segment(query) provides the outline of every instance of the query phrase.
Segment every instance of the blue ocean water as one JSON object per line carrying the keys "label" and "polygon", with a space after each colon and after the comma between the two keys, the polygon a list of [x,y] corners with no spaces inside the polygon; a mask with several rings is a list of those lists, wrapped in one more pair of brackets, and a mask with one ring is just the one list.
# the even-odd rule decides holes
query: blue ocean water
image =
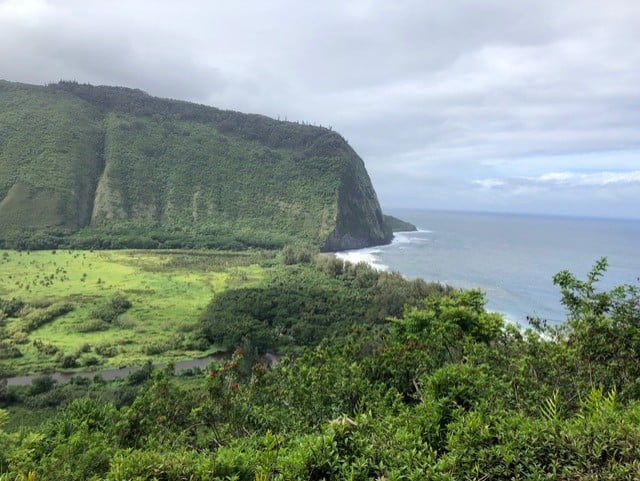
{"label": "blue ocean water", "polygon": [[566,268],[583,279],[598,258],[607,257],[609,266],[601,285],[604,290],[620,284],[637,284],[640,276],[640,221],[524,215],[451,212],[402,209],[389,211],[394,215],[411,222],[419,228],[418,232],[398,233],[393,243],[387,246],[338,253],[339,257],[356,262],[365,261],[379,268],[400,272],[406,277],[443,282],[459,288],[478,287],[485,291],[488,299],[487,309],[500,312],[510,321],[526,325],[527,315],[538,316],[554,323],[563,322],[567,314],[560,302],[560,290],[551,282],[554,274]]}

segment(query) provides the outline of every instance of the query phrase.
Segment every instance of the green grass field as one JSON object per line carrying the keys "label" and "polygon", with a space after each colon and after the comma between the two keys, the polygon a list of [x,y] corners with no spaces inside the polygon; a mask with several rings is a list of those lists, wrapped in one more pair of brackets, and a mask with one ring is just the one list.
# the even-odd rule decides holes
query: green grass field
{"label": "green grass field", "polygon": [[[13,373],[33,373],[69,367],[84,368],[95,365],[98,369],[128,365],[151,358],[158,362],[203,355],[203,350],[212,351],[198,336],[196,326],[200,314],[215,293],[230,287],[251,286],[264,278],[264,271],[260,264],[269,254],[254,251],[240,252],[178,251],[44,251],[22,252],[0,250],[0,298],[6,300],[17,298],[26,304],[14,317],[7,317],[0,312],[0,338],[5,354],[0,360],[5,371]],[[101,321],[98,314],[117,295],[127,298],[132,307],[108,322]],[[49,321],[46,314],[56,311],[62,313]],[[6,355],[7,347],[15,353],[17,349],[21,355]]]}

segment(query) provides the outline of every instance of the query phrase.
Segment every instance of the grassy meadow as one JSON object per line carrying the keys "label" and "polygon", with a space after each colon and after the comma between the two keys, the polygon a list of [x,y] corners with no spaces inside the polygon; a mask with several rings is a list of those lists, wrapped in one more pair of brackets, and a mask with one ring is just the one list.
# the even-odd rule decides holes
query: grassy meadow
{"label": "grassy meadow", "polygon": [[[0,250],[0,299],[5,301],[4,312],[0,312],[0,361],[5,372],[13,374],[39,372],[64,368],[114,367],[133,364],[152,357],[157,361],[166,361],[202,355],[204,349],[211,349],[198,336],[197,325],[200,314],[214,294],[229,288],[248,287],[260,282],[265,275],[260,263],[269,255],[255,251],[236,252],[119,250],[115,251],[16,251]],[[8,301],[15,298],[19,303],[12,314]]]}

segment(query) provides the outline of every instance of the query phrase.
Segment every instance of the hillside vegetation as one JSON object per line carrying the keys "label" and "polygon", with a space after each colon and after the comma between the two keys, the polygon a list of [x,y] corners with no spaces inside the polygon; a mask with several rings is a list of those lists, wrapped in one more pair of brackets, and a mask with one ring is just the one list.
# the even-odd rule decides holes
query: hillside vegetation
{"label": "hillside vegetation", "polygon": [[[584,281],[565,271],[554,277],[568,312],[567,323],[552,329],[534,321],[536,329],[523,331],[504,324],[500,315],[486,312],[481,291],[431,290],[425,298],[382,324],[366,325],[360,312],[347,336],[326,339],[269,368],[241,348],[228,360],[182,377],[174,377],[170,369],[154,371],[148,364],[123,380],[106,385],[98,379],[55,386],[46,376],[23,388],[0,387],[0,400],[9,410],[0,412],[0,468],[0,480],[219,480],[415,480],[454,481],[635,480],[640,479],[639,288],[624,285],[607,292],[597,289],[607,263],[600,260]],[[333,263],[318,267],[333,274],[322,286],[352,279],[352,290],[364,296],[370,275],[347,266],[341,273]],[[313,289],[299,296],[311,304],[316,297]],[[343,313],[338,301],[328,317]],[[52,405],[66,406],[53,412]],[[380,288],[386,294],[397,290]],[[34,424],[39,415],[46,420]]]}
{"label": "hillside vegetation", "polygon": [[378,201],[363,162],[340,135],[325,128],[278,121],[262,116],[237,113],[179,101],[154,98],[138,90],[114,87],[101,87],[65,82],[42,87],[0,81],[0,243],[13,248],[93,247],[98,248],[156,248],[203,247],[232,248],[259,247],[278,248],[291,243],[305,243],[328,251],[389,242],[392,229],[385,224]]}

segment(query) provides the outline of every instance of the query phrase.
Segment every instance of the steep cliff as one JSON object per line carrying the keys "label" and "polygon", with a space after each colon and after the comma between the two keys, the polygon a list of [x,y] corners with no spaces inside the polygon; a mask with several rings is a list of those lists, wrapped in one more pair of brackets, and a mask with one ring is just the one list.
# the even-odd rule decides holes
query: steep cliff
{"label": "steep cliff", "polygon": [[278,121],[263,116],[227,111],[186,102],[152,97],[138,90],[115,87],[96,87],[67,81],[43,87],[0,81],[0,242],[7,246],[48,247],[58,245],[85,247],[276,247],[293,242],[303,242],[329,250],[361,247],[389,242],[392,235],[383,218],[378,201],[362,160],[340,135],[325,128]]}

